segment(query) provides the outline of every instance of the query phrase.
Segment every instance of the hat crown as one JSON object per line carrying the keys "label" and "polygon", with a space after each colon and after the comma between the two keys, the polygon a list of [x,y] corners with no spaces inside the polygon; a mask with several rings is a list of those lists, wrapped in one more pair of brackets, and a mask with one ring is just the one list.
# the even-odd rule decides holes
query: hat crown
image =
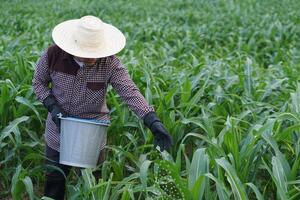
{"label": "hat crown", "polygon": [[89,16],[85,16],[81,18],[80,17],[79,26],[81,26],[81,28],[87,29],[91,31],[96,31],[101,30],[103,24],[102,20],[94,16],[88,15]]}
{"label": "hat crown", "polygon": [[73,37],[76,44],[82,49],[86,51],[93,51],[93,48],[97,48],[99,46],[103,45],[105,35],[104,30],[103,28],[104,24],[99,18],[92,16],[85,16],[81,18],[80,19],[78,23],[77,30],[74,34]]}

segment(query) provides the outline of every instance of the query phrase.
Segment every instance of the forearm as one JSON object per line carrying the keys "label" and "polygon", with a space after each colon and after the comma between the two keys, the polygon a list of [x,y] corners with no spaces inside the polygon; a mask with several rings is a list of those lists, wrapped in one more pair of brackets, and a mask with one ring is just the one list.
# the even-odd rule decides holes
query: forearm
{"label": "forearm", "polygon": [[148,113],[154,111],[154,108],[148,104],[148,103],[135,84],[130,77],[127,71],[122,65],[120,61],[115,57],[113,57],[113,60],[111,64],[113,69],[113,71],[109,82],[110,82],[113,87],[117,92],[120,96],[121,98],[136,115],[141,119]]}
{"label": "forearm", "polygon": [[148,103],[144,97],[140,92],[136,86],[135,87],[134,83],[130,83],[132,84],[128,84],[125,86],[119,86],[118,89],[118,93],[123,101],[127,104],[130,109],[141,119],[147,114],[150,112],[154,112],[154,108],[148,104]]}

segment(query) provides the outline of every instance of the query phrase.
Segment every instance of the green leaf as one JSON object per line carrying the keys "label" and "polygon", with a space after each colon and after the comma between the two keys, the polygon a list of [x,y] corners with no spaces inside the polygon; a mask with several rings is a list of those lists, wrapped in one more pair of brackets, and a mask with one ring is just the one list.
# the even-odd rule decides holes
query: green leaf
{"label": "green leaf", "polygon": [[55,200],[55,199],[48,197],[43,196],[41,199],[42,200]]}
{"label": "green leaf", "polygon": [[279,157],[280,156],[273,156],[272,159],[272,166],[273,174],[278,183],[278,187],[280,187],[286,194],[287,190],[287,179],[285,175],[285,172],[282,165],[281,160]]}
{"label": "green leaf", "polygon": [[27,176],[23,179],[22,180],[25,186],[27,192],[29,196],[30,200],[33,200],[34,199],[33,184],[30,177]]}
{"label": "green leaf", "polygon": [[298,83],[297,86],[297,88],[295,92],[290,94],[291,96],[292,104],[292,108],[294,113],[300,113],[300,83]]}
{"label": "green leaf", "polygon": [[196,182],[203,174],[208,173],[209,161],[208,155],[205,152],[205,148],[200,148],[202,149],[197,149],[193,156],[191,165],[189,170],[188,181],[188,186],[190,190],[197,191],[197,194],[193,193],[193,195],[197,195],[198,199],[202,199],[202,198],[206,184],[206,180],[204,179],[200,181],[203,184],[198,183],[198,188],[195,188],[195,184]]}
{"label": "green leaf", "polygon": [[102,199],[105,200],[109,200],[110,198],[110,192],[111,186],[113,175],[113,173],[111,173],[108,182],[107,180],[107,185],[106,186],[104,195]]}
{"label": "green leaf", "polygon": [[188,77],[186,77],[182,85],[181,86],[181,101],[179,102],[184,103],[190,102],[189,101],[191,94],[191,85],[190,81]]}
{"label": "green leaf", "polygon": [[257,200],[264,200],[263,196],[262,195],[256,186],[252,183],[246,183],[246,185],[248,185],[254,192],[256,196]]}
{"label": "green leaf", "polygon": [[23,97],[19,96],[18,95],[15,99],[16,101],[28,107],[34,112],[38,119],[41,124],[42,124],[42,120],[39,113],[33,104],[27,99]]}
{"label": "green leaf", "polygon": [[[285,192],[283,190],[280,186],[280,183],[278,182],[278,178],[275,177],[273,172],[271,170],[267,164],[264,159],[262,160],[265,167],[271,176],[273,181],[274,181],[275,185],[276,185],[277,191],[278,196],[282,199],[288,199]],[[275,167],[279,168],[278,166]],[[272,159],[273,161],[273,158]]]}
{"label": "green leaf", "polygon": [[93,177],[91,169],[87,168],[88,169],[83,169],[81,170],[83,181],[84,179],[85,186],[86,186],[88,190],[90,190],[91,193],[92,194],[92,198],[90,199],[95,200],[97,199],[96,193],[92,191],[89,189],[91,189],[94,185],[95,187],[96,183],[94,176]]}
{"label": "green leaf", "polygon": [[16,127],[21,123],[26,121],[30,118],[27,116],[24,116],[17,118],[11,122],[10,122],[8,126],[4,128],[1,132],[0,142],[5,138],[12,132],[13,132]]}
{"label": "green leaf", "polygon": [[25,187],[24,189],[24,184],[20,181],[20,177],[19,177],[21,173],[22,167],[21,165],[18,165],[12,178],[12,184],[11,191],[13,199],[21,199],[21,196],[24,191]]}
{"label": "green leaf", "polygon": [[131,199],[130,194],[128,187],[129,186],[124,186],[126,187],[123,192],[121,198],[121,200],[130,200]]}
{"label": "green leaf", "polygon": [[234,169],[230,164],[225,158],[219,158],[221,159],[216,159],[217,164],[219,165],[226,171],[227,179],[230,184],[232,189],[236,199],[247,200],[248,198],[244,187],[237,175],[236,171]]}
{"label": "green leaf", "polygon": [[218,179],[210,173],[206,173],[208,174],[205,174],[205,176],[212,180],[216,183],[216,186],[218,197],[220,200],[225,200],[230,199],[229,196],[230,193],[229,192],[225,186],[223,181],[219,179]]}
{"label": "green leaf", "polygon": [[251,97],[253,92],[253,88],[252,73],[252,60],[249,58],[248,57],[244,66],[245,83],[244,84],[245,91],[247,96]]}
{"label": "green leaf", "polygon": [[144,188],[145,190],[147,186],[147,176],[149,167],[152,162],[153,161],[145,160],[142,164],[140,168],[140,178],[142,185]]}
{"label": "green leaf", "polygon": [[205,181],[206,177],[202,175],[200,176],[199,176],[193,185],[193,186],[190,190],[192,195],[192,199],[195,200],[201,200],[203,197],[203,195],[205,187]]}

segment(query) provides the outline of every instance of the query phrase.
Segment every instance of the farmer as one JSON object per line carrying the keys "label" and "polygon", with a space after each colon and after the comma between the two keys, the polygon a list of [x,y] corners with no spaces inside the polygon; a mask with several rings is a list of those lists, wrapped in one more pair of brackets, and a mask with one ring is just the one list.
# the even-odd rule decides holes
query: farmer
{"label": "farmer", "polygon": [[[172,139],[157,116],[153,108],[149,106],[137,87],[129,76],[127,71],[115,54],[121,51],[125,45],[125,37],[117,28],[109,24],[102,22],[99,18],[92,16],[85,16],[79,19],[69,20],[57,25],[51,34],[55,44],[46,49],[39,60],[37,64],[32,83],[35,93],[37,97],[49,111],[46,123],[45,132],[45,139],[46,145],[45,149],[46,159],[46,164],[54,165],[62,169],[67,177],[71,166],[59,164],[59,148],[60,140],[59,133],[60,121],[58,114],[80,118],[105,120],[109,120],[109,111],[107,107],[105,97],[108,84],[111,84],[120,96],[151,131],[154,136],[154,146],[158,145],[161,151],[168,149],[172,144]],[[61,172],[47,169],[45,175],[45,179],[44,196],[50,197],[56,199],[64,199],[65,187],[65,178]],[[99,162],[103,162],[103,149],[100,154]],[[101,149],[106,145],[106,138],[104,142],[101,146]]]}

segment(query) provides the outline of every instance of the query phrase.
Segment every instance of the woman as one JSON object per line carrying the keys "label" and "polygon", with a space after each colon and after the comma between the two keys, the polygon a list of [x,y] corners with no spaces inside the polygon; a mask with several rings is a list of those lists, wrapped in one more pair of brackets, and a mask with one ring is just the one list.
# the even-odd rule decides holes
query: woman
{"label": "woman", "polygon": [[[55,44],[46,49],[39,60],[34,74],[33,83],[33,87],[38,100],[42,102],[49,112],[46,123],[45,134],[46,147],[45,152],[47,159],[46,163],[54,165],[63,170],[67,176],[71,166],[64,165],[59,163],[59,133],[60,121],[57,114],[67,115],[80,118],[95,119],[109,119],[109,110],[107,109],[105,96],[107,87],[110,83],[120,96],[152,132],[154,136],[154,144],[159,146],[161,150],[168,149],[172,144],[172,139],[155,113],[153,107],[149,106],[145,99],[129,76],[127,71],[115,54],[121,51],[125,45],[125,37],[117,28],[109,24],[102,22],[99,18],[92,16],[85,16],[79,19],[68,20],[57,25],[51,34]],[[45,176],[45,196],[57,199],[64,199],[65,187],[65,178],[63,174],[58,171],[53,171],[47,170]],[[105,141],[101,146],[102,150],[106,143]],[[102,162],[103,160],[103,150],[102,152]]]}

